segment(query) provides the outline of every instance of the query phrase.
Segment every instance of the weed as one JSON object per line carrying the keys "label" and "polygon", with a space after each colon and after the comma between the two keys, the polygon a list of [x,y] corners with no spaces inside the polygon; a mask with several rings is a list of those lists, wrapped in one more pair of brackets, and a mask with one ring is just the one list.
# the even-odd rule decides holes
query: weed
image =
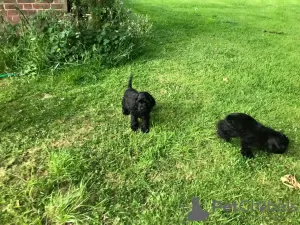
{"label": "weed", "polygon": [[126,62],[139,54],[143,45],[145,36],[149,33],[151,26],[148,17],[141,15],[134,15],[124,8],[123,4],[116,0],[115,3],[104,5],[100,4],[91,9],[92,13],[92,19],[88,20],[81,17],[79,21],[70,15],[63,15],[55,11],[43,11],[31,17],[27,18],[23,16],[22,23],[14,26],[8,23],[4,22],[0,25],[0,42],[2,47],[1,52],[0,65],[2,69],[0,72],[18,72],[22,75],[36,75],[42,71],[47,71],[56,69],[65,65],[82,64],[92,61],[98,60],[99,65],[114,66]]}

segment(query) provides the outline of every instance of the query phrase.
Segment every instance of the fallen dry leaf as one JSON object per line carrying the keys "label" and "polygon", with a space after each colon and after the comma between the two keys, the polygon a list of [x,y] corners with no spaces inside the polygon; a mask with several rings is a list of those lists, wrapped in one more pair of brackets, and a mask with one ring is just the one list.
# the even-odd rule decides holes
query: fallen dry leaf
{"label": "fallen dry leaf", "polygon": [[300,188],[300,183],[297,182],[295,175],[292,175],[288,174],[290,175],[286,175],[282,177],[281,178],[281,182],[282,180],[283,184],[291,188],[293,188],[297,190],[299,190]]}

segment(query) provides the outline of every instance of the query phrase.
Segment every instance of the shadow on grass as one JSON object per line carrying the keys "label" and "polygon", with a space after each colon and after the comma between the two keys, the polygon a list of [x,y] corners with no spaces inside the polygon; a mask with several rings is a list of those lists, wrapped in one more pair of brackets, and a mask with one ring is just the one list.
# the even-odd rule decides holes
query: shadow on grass
{"label": "shadow on grass", "polygon": [[[85,91],[83,88],[102,82],[107,78],[105,70],[103,70],[95,64],[91,64],[87,65],[83,65],[70,68],[66,68],[55,75],[44,76],[38,77],[36,80],[26,81],[23,85],[23,81],[17,80],[13,85],[16,90],[12,94],[7,92],[7,101],[3,104],[0,105],[0,131],[5,132],[21,132],[29,128],[35,129],[48,127],[50,123],[59,120],[62,122],[67,120],[73,116],[77,115],[84,111],[89,106],[96,96],[98,97],[103,95],[104,90],[97,87],[93,87]],[[90,91],[94,92],[94,96],[90,95]],[[27,89],[31,86],[30,90]]]}
{"label": "shadow on grass", "polygon": [[[147,41],[148,45],[146,46],[145,50],[147,54],[147,58],[160,58],[164,52],[167,45],[172,43],[189,42],[192,38],[207,32],[209,27],[205,23],[205,19],[200,15],[184,11],[176,11],[171,8],[167,8],[162,6],[147,6],[145,12],[146,14],[150,14],[152,18],[153,28],[151,37]],[[163,21],[161,15],[161,14],[165,14]],[[186,19],[189,18],[189,20]]]}
{"label": "shadow on grass", "polygon": [[208,126],[208,125],[201,115],[201,111],[203,107],[203,102],[197,102],[193,104],[186,104],[183,102],[159,102],[153,110],[151,117],[152,122],[153,126],[165,127],[162,129],[170,131],[181,130],[183,126],[189,128],[192,122],[196,127]]}
{"label": "shadow on grass", "polygon": [[21,132],[29,128],[39,128],[44,127],[58,119],[64,119],[72,116],[76,114],[80,111],[85,107],[85,103],[79,104],[73,104],[72,101],[77,97],[70,97],[70,99],[59,100],[56,96],[53,100],[47,99],[44,100],[40,99],[35,99],[34,104],[29,101],[16,100],[6,104],[0,107],[1,115],[0,117],[3,122],[0,127],[1,132]]}
{"label": "shadow on grass", "polygon": [[[236,30],[238,23],[232,19],[226,19],[221,16],[219,18],[220,12],[217,10],[221,10],[224,7],[228,11],[228,6],[217,7],[217,5],[211,6],[211,14],[207,12],[207,8],[204,12],[197,8],[193,11],[188,8],[172,8],[165,5],[145,5],[133,4],[129,6],[140,13],[150,15],[151,21],[153,24],[152,36],[147,40],[146,55],[143,55],[148,59],[161,58],[164,54],[168,47],[170,57],[172,57],[172,52],[181,45],[184,46],[191,43],[192,39],[198,36],[205,36],[209,35],[209,37],[216,35],[220,38],[224,37],[225,33],[230,33],[232,29]],[[226,11],[224,11],[224,17],[226,17]]]}
{"label": "shadow on grass", "polygon": [[[210,39],[229,42],[236,44],[237,36],[241,37],[241,33],[247,37],[252,36],[254,42],[258,38],[262,45],[266,45],[266,41],[264,30],[275,29],[271,23],[276,15],[276,8],[272,9],[255,6],[251,4],[247,4],[243,7],[237,7],[237,4],[233,4],[228,3],[224,4],[204,3],[177,3],[171,6],[163,1],[155,6],[155,3],[129,3],[129,7],[134,9],[136,12],[149,15],[153,24],[153,28],[151,36],[147,41],[147,45],[143,56],[137,58],[144,59],[169,58],[173,57],[177,49],[184,48],[192,43],[193,39],[200,36],[204,43],[209,43]],[[283,5],[277,6],[284,11],[284,15],[288,13]],[[285,37],[274,34],[268,34],[273,36],[275,40],[279,37]],[[250,41],[246,37],[245,42]]]}

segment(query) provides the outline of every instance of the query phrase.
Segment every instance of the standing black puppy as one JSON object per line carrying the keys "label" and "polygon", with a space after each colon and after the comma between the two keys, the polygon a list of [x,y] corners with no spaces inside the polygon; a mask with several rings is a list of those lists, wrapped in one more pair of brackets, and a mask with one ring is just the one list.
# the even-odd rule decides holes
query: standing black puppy
{"label": "standing black puppy", "polygon": [[251,150],[254,147],[262,148],[271,153],[280,154],[284,153],[288,149],[289,140],[283,133],[274,130],[268,127],[266,127],[247,114],[241,113],[232,113],[227,115],[224,120],[220,120],[217,125],[217,133],[220,138],[224,139],[228,142],[235,137],[241,137],[241,154],[245,157],[250,158],[254,157],[254,156]]}
{"label": "standing black puppy", "polygon": [[122,111],[124,115],[131,115],[131,128],[134,132],[135,131],[137,130],[139,126],[138,122],[138,118],[142,118],[141,131],[144,133],[148,133],[150,130],[150,113],[155,105],[156,103],[154,98],[147,92],[139,92],[132,88],[132,80],[133,76],[131,75],[129,79],[128,86],[127,90],[125,91],[124,96],[122,102]]}

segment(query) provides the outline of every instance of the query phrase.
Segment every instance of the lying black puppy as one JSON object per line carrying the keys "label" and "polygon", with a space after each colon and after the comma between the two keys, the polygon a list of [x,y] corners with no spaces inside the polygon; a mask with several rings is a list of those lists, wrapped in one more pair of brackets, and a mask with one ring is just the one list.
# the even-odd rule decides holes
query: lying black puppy
{"label": "lying black puppy", "polygon": [[277,154],[281,154],[285,152],[288,148],[289,140],[283,133],[276,131],[268,127],[266,127],[247,114],[241,113],[232,113],[227,115],[224,120],[220,120],[217,125],[217,133],[220,138],[224,139],[228,142],[235,137],[241,137],[241,154],[245,157],[250,158],[254,157],[254,156],[251,150],[254,147],[262,148],[268,152]]}
{"label": "lying black puppy", "polygon": [[127,90],[125,91],[124,96],[122,102],[122,111],[124,115],[131,115],[131,128],[134,132],[135,131],[137,130],[139,126],[138,122],[138,118],[142,118],[141,131],[144,133],[148,133],[150,130],[150,113],[155,105],[156,103],[154,98],[147,92],[139,92],[132,88],[132,74],[129,79],[128,86]]}

